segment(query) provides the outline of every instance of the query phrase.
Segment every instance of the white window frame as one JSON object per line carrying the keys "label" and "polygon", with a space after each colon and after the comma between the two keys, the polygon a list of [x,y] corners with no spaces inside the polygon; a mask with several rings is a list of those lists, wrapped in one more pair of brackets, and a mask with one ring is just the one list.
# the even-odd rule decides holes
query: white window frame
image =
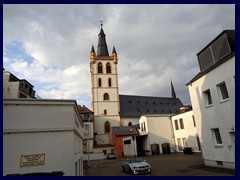
{"label": "white window frame", "polygon": [[[212,135],[214,142],[214,146],[217,147],[222,147],[223,146],[222,141],[221,132],[220,134],[220,129],[218,128],[212,128],[211,131],[212,131]],[[219,137],[217,137],[218,135],[216,133],[217,130],[219,134]],[[219,140],[217,139],[220,138]],[[220,143],[219,141],[220,139]]]}
{"label": "white window frame", "polygon": [[[218,94],[220,102],[224,102],[229,100],[229,95],[227,87],[225,82],[222,82],[218,84],[217,87]],[[223,85],[225,86],[227,94],[228,97],[224,99],[223,96],[223,92],[221,88]]]}

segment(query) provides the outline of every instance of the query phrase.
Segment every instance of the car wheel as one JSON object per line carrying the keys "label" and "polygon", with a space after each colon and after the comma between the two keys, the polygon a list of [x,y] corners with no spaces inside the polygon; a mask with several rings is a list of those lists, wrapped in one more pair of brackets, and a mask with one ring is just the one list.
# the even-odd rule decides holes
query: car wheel
{"label": "car wheel", "polygon": [[133,172],[131,168],[129,168],[129,174],[133,175]]}

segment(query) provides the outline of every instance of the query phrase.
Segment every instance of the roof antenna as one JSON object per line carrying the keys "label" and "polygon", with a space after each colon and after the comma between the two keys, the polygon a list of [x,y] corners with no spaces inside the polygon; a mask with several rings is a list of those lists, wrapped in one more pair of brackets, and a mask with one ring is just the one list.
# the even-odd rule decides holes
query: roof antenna
{"label": "roof antenna", "polygon": [[103,25],[103,19],[102,18],[100,19],[101,25],[101,29]]}

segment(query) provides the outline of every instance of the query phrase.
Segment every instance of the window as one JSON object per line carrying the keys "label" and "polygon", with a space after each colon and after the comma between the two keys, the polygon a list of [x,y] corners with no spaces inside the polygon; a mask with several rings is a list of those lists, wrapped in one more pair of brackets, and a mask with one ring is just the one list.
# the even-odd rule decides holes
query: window
{"label": "window", "polygon": [[179,130],[178,121],[176,120],[174,120],[175,126],[175,130]]}
{"label": "window", "polygon": [[109,94],[107,93],[105,93],[103,98],[105,99],[103,100],[109,100]]}
{"label": "window", "polygon": [[146,126],[144,121],[144,123],[143,126],[144,124],[143,130],[146,131]]}
{"label": "window", "polygon": [[104,154],[105,156],[107,154],[107,150],[102,150],[102,151]]}
{"label": "window", "polygon": [[98,80],[98,86],[101,87],[102,85],[102,81],[100,77]]}
{"label": "window", "polygon": [[141,131],[143,131],[143,123],[141,123]]}
{"label": "window", "polygon": [[130,122],[129,121],[128,126],[132,126],[132,122]]}
{"label": "window", "polygon": [[205,102],[206,106],[209,106],[213,104],[211,94],[209,89],[203,92],[204,94]]}
{"label": "window", "polygon": [[215,142],[217,145],[222,144],[222,141],[220,133],[219,128],[214,128],[216,129],[212,129],[212,130],[214,137]]}
{"label": "window", "polygon": [[111,67],[110,63],[107,63],[106,66],[107,73],[111,73]]}
{"label": "window", "polygon": [[196,124],[194,115],[192,115],[193,123],[194,127],[196,127]]}
{"label": "window", "polygon": [[112,82],[110,77],[108,80],[108,86],[111,87],[112,86]]}
{"label": "window", "polygon": [[196,138],[198,146],[199,151],[201,151],[201,147],[200,140],[198,136],[196,136]]}
{"label": "window", "polygon": [[178,147],[179,151],[182,151],[182,147],[181,140],[180,138],[177,139]]}
{"label": "window", "polygon": [[229,97],[227,89],[225,82],[222,83],[218,85],[217,84],[218,89],[218,93],[219,95],[220,101],[225,101],[223,100],[229,99]]}
{"label": "window", "polygon": [[100,61],[98,64],[98,73],[103,73],[103,69],[102,64]]}
{"label": "window", "polygon": [[131,140],[126,140],[125,139],[124,144],[131,144]]}
{"label": "window", "polygon": [[105,133],[109,133],[110,131],[110,124],[107,120],[104,125],[105,131]]}
{"label": "window", "polygon": [[108,110],[104,109],[104,115],[107,115],[107,111]]}
{"label": "window", "polygon": [[180,120],[179,118],[180,128],[183,129],[184,129],[184,125],[182,117]]}

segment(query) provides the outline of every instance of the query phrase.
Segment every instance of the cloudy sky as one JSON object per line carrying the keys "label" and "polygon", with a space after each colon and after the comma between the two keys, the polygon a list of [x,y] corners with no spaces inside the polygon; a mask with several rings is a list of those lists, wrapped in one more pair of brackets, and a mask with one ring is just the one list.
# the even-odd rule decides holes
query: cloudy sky
{"label": "cloudy sky", "polygon": [[3,5],[3,67],[19,78],[28,80],[34,87],[36,94],[42,98],[65,99],[76,99],[78,104],[91,108],[91,90],[89,64],[89,57],[92,44],[97,48],[98,36],[100,29],[100,18],[104,20],[103,27],[106,37],[108,47],[110,54],[114,44],[119,58],[118,70],[119,74],[119,86],[120,94],[154,96],[171,97],[170,79],[172,79],[177,96],[181,99],[184,104],[191,104],[189,96],[188,89],[185,84],[195,76],[199,71],[196,54],[221,32],[225,29],[235,29],[235,5],[226,4],[216,5],[191,4],[165,5],[160,4],[154,5],[69,5]]}

